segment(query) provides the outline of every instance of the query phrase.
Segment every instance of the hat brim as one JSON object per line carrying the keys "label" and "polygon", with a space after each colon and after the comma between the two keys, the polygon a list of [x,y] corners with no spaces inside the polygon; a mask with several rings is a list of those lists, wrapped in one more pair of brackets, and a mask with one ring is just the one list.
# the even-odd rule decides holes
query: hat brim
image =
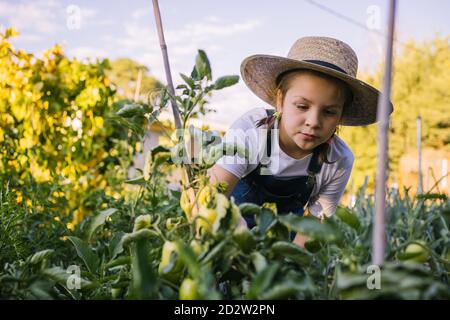
{"label": "hat brim", "polygon": [[[377,119],[377,110],[378,100],[380,93],[377,89],[364,82],[344,73],[331,68],[313,63],[276,56],[266,55],[252,55],[243,60],[241,64],[241,74],[242,78],[248,87],[262,100],[275,107],[276,105],[270,93],[276,91],[276,80],[278,75],[286,71],[294,69],[305,69],[312,70],[332,76],[345,82],[349,87],[353,93],[353,100],[351,106],[345,110],[341,121],[341,125],[350,126],[361,126],[376,123]],[[390,106],[389,114],[393,113],[393,106],[390,101],[389,108]]]}

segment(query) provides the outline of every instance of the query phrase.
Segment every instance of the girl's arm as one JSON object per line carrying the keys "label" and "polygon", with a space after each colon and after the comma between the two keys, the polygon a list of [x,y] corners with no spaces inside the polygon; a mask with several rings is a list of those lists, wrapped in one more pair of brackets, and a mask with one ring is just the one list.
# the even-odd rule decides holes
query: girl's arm
{"label": "girl's arm", "polygon": [[210,179],[210,183],[224,182],[226,183],[228,187],[225,193],[228,198],[229,198],[236,185],[239,181],[239,178],[234,175],[220,166],[216,164],[208,170],[208,175]]}

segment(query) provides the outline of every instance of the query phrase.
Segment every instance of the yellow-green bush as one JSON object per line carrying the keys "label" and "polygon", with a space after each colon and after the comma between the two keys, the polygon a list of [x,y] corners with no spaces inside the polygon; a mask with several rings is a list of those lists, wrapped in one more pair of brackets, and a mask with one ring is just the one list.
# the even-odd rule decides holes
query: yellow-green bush
{"label": "yellow-green bush", "polygon": [[105,73],[109,66],[108,60],[85,63],[66,57],[61,47],[57,45],[45,51],[41,57],[14,48],[9,39],[18,34],[14,29],[7,29],[0,37],[0,172],[18,190],[31,179],[38,183],[58,182],[64,189],[54,196],[54,201],[66,196],[68,202],[66,213],[73,213],[75,222],[84,216],[90,207],[85,203],[91,189],[102,189],[109,195],[119,197],[120,183],[126,178],[126,168],[131,162],[136,146],[137,138],[107,118],[116,110],[115,91]]}

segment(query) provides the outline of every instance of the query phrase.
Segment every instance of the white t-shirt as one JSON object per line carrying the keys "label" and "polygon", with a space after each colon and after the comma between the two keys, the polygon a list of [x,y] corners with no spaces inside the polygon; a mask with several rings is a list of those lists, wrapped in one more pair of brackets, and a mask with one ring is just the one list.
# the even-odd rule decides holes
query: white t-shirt
{"label": "white t-shirt", "polygon": [[[354,160],[353,153],[344,141],[340,137],[334,136],[326,158],[330,161],[338,160],[331,164],[323,163],[321,171],[316,176],[316,184],[313,189],[308,205],[309,212],[317,217],[325,216],[329,217],[334,214],[350,177]],[[225,135],[224,141],[228,143],[236,143],[241,146],[247,148],[250,154],[250,160],[245,160],[238,156],[225,155],[217,161],[217,164],[239,178],[244,177],[256,168],[259,162],[263,159],[267,136],[267,124],[256,129],[256,122],[267,116],[265,108],[254,108],[235,121]],[[270,162],[266,168],[261,168],[261,174],[269,174],[280,177],[307,175],[307,170],[312,153],[300,159],[296,159],[289,156],[279,147],[278,129],[278,123],[274,125]]]}

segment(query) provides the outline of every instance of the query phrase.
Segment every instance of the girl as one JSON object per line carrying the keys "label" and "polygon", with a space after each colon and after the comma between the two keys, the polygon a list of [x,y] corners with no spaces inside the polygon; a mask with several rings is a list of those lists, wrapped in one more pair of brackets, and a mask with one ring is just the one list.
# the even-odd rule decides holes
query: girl
{"label": "girl", "polygon": [[[311,215],[320,218],[329,217],[334,214],[350,176],[354,160],[353,153],[344,141],[336,135],[338,125],[359,126],[376,122],[378,91],[374,88],[356,78],[358,60],[355,52],[346,44],[340,40],[324,37],[305,37],[297,40],[291,48],[286,58],[266,55],[255,55],[245,58],[241,65],[241,74],[244,81],[251,91],[276,110],[257,108],[249,111],[235,121],[224,137],[226,142],[236,142],[246,147],[250,153],[250,161],[245,161],[238,157],[224,155],[208,172],[212,182],[223,181],[228,184],[227,195],[233,197],[236,204],[249,202],[261,205],[266,202],[275,203],[279,214],[291,212],[301,215]],[[242,223],[251,228],[256,224],[253,218],[246,216]],[[302,247],[307,238],[298,233],[294,242]]]}

